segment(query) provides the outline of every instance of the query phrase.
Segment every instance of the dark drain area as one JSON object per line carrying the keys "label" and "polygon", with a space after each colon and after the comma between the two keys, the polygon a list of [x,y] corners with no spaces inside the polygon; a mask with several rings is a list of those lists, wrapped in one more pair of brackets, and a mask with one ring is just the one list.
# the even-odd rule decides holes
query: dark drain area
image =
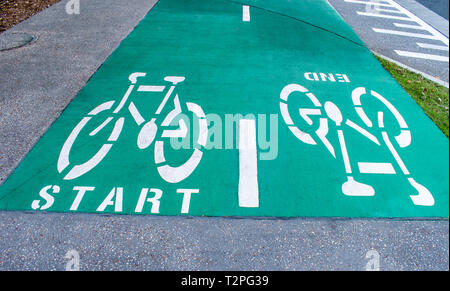
{"label": "dark drain area", "polygon": [[13,49],[21,47],[26,45],[36,40],[37,38],[38,37],[31,34],[23,32],[15,32],[13,33],[5,33],[1,35],[0,36],[0,51],[4,51]]}

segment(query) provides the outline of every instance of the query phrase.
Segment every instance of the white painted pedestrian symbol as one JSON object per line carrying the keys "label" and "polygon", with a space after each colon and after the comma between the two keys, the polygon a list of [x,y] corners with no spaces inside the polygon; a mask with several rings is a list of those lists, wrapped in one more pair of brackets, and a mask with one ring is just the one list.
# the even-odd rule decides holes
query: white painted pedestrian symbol
{"label": "white painted pedestrian symbol", "polygon": [[[177,129],[168,129],[169,125],[182,113],[182,109],[178,94],[174,94],[174,90],[177,84],[185,80],[184,77],[167,76],[163,79],[171,84],[169,89],[155,113],[155,117],[147,121],[140,113],[129,97],[136,85],[138,78],[144,77],[147,73],[134,73],[129,76],[131,83],[122,99],[114,109],[115,100],[105,102],[96,107],[75,126],[62,147],[58,160],[57,167],[59,173],[70,169],[64,177],[65,180],[75,179],[87,173],[97,166],[107,155],[122,132],[126,116],[121,116],[122,109],[128,105],[128,110],[136,124],[141,128],[137,140],[137,147],[142,150],[147,149],[155,140],[154,151],[154,159],[159,175],[166,181],[170,183],[178,183],[191,175],[201,161],[203,153],[201,148],[205,146],[208,133],[206,117],[201,107],[194,103],[186,102],[187,110],[194,114],[198,123],[199,132],[197,141],[197,145],[192,154],[182,165],[172,166],[167,163],[164,152],[164,144],[170,138],[185,138],[189,130],[184,120],[180,118]],[[95,129],[88,134],[93,137],[102,130],[106,125],[115,120],[114,126],[108,138],[95,155],[85,162],[77,165],[71,164],[69,157],[74,143],[87,123],[95,116],[104,111],[110,111],[110,115]],[[136,90],[142,92],[163,92],[167,86],[157,86],[139,85]],[[169,100],[173,100],[174,109],[167,114],[162,121],[158,117]],[[158,135],[159,126],[163,128],[162,133]]]}
{"label": "white painted pedestrian symbol", "polygon": [[[426,187],[416,182],[405,165],[394,145],[384,123],[385,116],[383,111],[377,112],[377,118],[375,122],[367,116],[362,101],[370,98],[374,98],[382,103],[394,117],[400,128],[400,133],[394,137],[396,144],[401,148],[408,147],[411,143],[411,134],[406,122],[397,109],[382,95],[374,91],[367,92],[367,88],[361,87],[354,89],[351,96],[355,111],[367,129],[348,119],[343,116],[338,106],[332,102],[328,101],[322,104],[316,96],[303,86],[296,84],[289,84],[280,93],[280,110],[284,120],[291,132],[302,142],[312,145],[318,145],[315,137],[296,126],[289,112],[289,98],[293,92],[302,93],[291,96],[303,98],[308,101],[311,105],[305,108],[298,108],[299,115],[310,127],[314,124],[312,116],[319,116],[319,128],[314,132],[316,136],[335,159],[337,149],[332,145],[327,137],[329,133],[329,119],[336,125],[340,151],[348,180],[342,184],[342,193],[348,196],[375,196],[375,189],[370,185],[356,181],[352,174],[353,170],[349,153],[346,144],[344,129],[351,128],[378,146],[383,146],[379,138],[388,149],[411,185],[418,192],[410,196],[414,205],[429,206],[434,206],[434,198]],[[380,163],[362,161],[357,163],[359,172],[363,174],[397,174],[392,164],[388,162]],[[381,130],[381,137],[378,138],[369,130],[376,127]]]}

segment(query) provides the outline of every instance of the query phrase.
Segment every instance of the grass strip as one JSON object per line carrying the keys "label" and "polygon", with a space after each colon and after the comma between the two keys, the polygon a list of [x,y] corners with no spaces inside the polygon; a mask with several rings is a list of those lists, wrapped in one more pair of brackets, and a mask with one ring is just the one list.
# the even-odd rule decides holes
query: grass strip
{"label": "grass strip", "polygon": [[449,138],[449,89],[426,78],[419,74],[415,73],[396,64],[377,56],[376,57],[382,65],[406,91],[424,111],[427,115],[441,130]]}

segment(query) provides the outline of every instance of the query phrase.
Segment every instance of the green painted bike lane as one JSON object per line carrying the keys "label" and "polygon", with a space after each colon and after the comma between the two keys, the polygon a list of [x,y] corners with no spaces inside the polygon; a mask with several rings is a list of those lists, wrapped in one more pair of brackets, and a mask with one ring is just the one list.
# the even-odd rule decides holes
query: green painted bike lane
{"label": "green painted bike lane", "polygon": [[0,189],[0,209],[130,214],[217,216],[267,216],[288,217],[311,216],[364,217],[448,217],[448,140],[406,93],[381,66],[348,26],[325,1],[202,1],[161,0],[98,70]]}

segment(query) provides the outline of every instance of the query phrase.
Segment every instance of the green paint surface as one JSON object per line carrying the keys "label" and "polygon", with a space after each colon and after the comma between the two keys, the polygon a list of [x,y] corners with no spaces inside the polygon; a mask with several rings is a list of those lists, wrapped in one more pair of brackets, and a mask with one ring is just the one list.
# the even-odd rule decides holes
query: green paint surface
{"label": "green paint surface", "polygon": [[[161,0],[110,56],[8,179],[0,188],[0,210],[40,210],[44,211],[171,215],[218,216],[274,216],[287,217],[310,216],[365,217],[449,217],[448,140],[415,103],[381,66],[350,28],[324,0],[294,1],[241,1]],[[199,105],[207,116],[209,137],[200,162],[189,177],[177,183],[167,183],[158,173],[154,157],[155,141],[161,140],[162,126],[158,130],[155,140],[148,148],[140,149],[136,143],[143,124],[138,126],[128,110],[129,101],[120,112],[112,113],[130,86],[129,75],[135,72],[145,72],[147,76],[138,78],[130,97],[146,123],[156,116],[159,123],[174,107],[170,99],[158,117],[155,113],[170,85],[163,77],[182,76],[186,79],[175,87],[184,113],[188,113],[187,102]],[[257,168],[259,207],[239,207],[239,152],[236,139],[238,127],[230,134],[225,131],[226,115],[238,115],[256,118],[258,153]],[[125,118],[124,124],[119,136],[104,159],[94,168],[80,177],[69,180],[63,179],[71,167],[88,161],[107,140],[120,116]],[[280,111],[280,93],[288,84],[298,84],[316,96],[321,106],[315,107],[305,93],[295,92],[289,95],[288,112],[295,126],[316,141],[315,145],[302,142],[291,132]],[[92,116],[73,144],[69,155],[70,165],[59,173],[57,163],[61,150],[73,128],[97,106],[111,100],[116,102],[110,109]],[[349,176],[373,189],[374,195],[365,197],[344,195],[342,188]],[[174,150],[166,139],[164,153],[167,163],[180,166],[193,153],[193,148]],[[358,162],[391,164],[396,174],[368,174],[359,172]],[[373,121],[372,127],[366,126],[355,109],[352,94],[356,88],[367,88],[361,99],[367,116]],[[320,118],[327,119],[328,131],[327,137],[335,152],[335,158],[316,134]],[[402,128],[388,108],[370,94],[372,90],[385,98],[403,117],[408,127]],[[342,126],[337,126],[324,109],[326,102],[331,102],[339,108],[343,118]],[[342,130],[350,162],[352,173],[346,173],[337,130]],[[160,194],[159,203],[144,202],[142,212],[135,212],[142,189],[150,191],[147,198]],[[415,204],[411,196],[418,195],[418,190],[432,197],[432,206]],[[349,119],[378,139],[379,146],[345,123]],[[383,139],[384,131],[409,172],[404,172]],[[402,130],[411,132],[411,142],[403,148],[394,139]],[[320,115],[310,115],[312,126],[299,113],[300,108],[320,109]],[[141,85],[166,86],[164,92],[140,92],[135,89]],[[191,194],[188,211],[182,211],[184,193],[182,189],[195,189],[199,192]],[[69,209],[74,206],[79,187],[93,187],[79,201],[75,211]],[[242,4],[250,5],[251,22],[242,21]],[[88,135],[109,117],[113,119],[97,135]],[[266,141],[272,135],[272,149],[265,148],[260,133],[264,128]],[[98,209],[109,193],[116,194],[103,211]],[[198,119],[192,118],[188,123],[190,132],[196,132]],[[335,81],[320,78],[320,73],[333,74]],[[383,124],[379,124],[379,111],[384,112]],[[213,116],[221,118],[219,124],[212,122]],[[423,186],[412,187],[411,179]],[[270,128],[270,116],[275,125]],[[193,133],[191,140],[197,140]]]}

